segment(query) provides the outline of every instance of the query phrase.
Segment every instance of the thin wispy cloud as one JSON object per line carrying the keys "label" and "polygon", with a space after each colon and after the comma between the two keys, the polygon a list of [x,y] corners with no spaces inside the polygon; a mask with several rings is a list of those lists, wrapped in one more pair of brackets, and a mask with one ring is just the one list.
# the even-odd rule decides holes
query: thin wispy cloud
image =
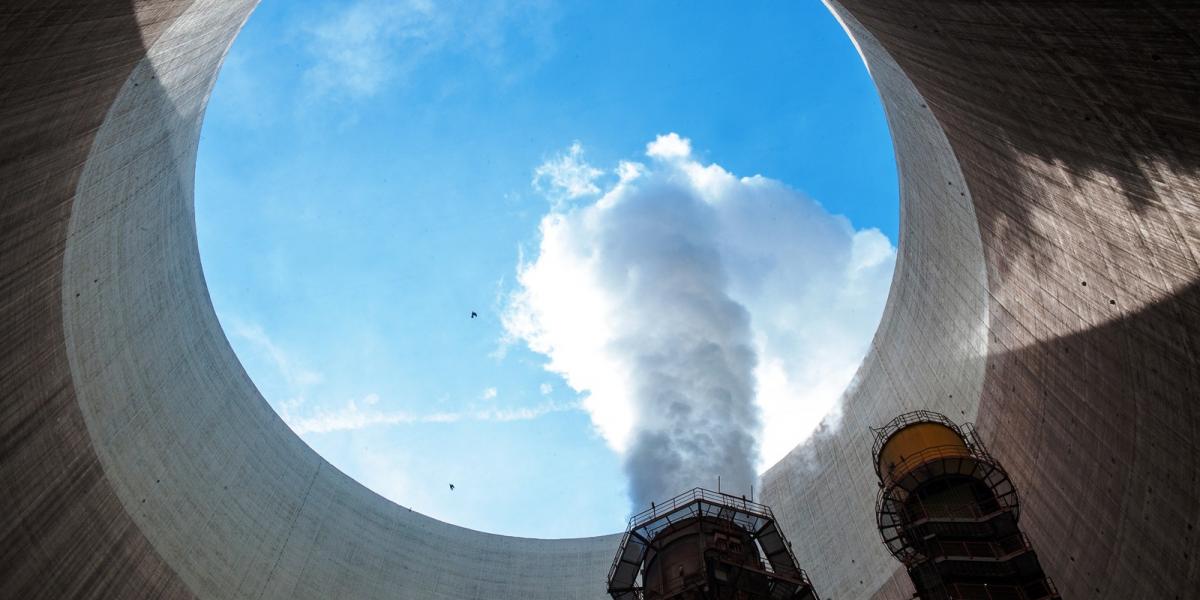
{"label": "thin wispy cloud", "polygon": [[391,410],[379,410],[372,408],[379,400],[368,401],[371,395],[360,401],[351,400],[335,410],[317,409],[313,414],[302,416],[285,409],[280,411],[281,417],[298,434],[306,434],[361,430],[369,427],[423,424],[444,424],[464,422],[509,422],[534,420],[550,414],[577,410],[581,407],[576,403],[547,402],[531,407],[484,408],[474,410],[421,413]]}
{"label": "thin wispy cloud", "polygon": [[324,378],[321,373],[304,367],[270,337],[261,325],[233,318],[226,329],[232,336],[249,343],[255,353],[265,357],[272,363],[281,377],[294,394],[302,389],[321,382]]}
{"label": "thin wispy cloud", "polygon": [[[579,404],[548,401],[531,407],[500,407],[492,406],[455,411],[419,412],[380,409],[381,398],[378,393],[369,393],[357,399],[352,399],[333,409],[329,409],[330,402],[308,398],[312,387],[324,380],[323,374],[301,367],[296,359],[278,343],[270,337],[261,325],[234,318],[227,330],[238,339],[249,343],[253,355],[266,358],[275,368],[277,374],[286,383],[290,396],[276,402],[276,410],[286,423],[298,434],[321,433],[358,430],[376,426],[451,423],[471,421],[508,422],[533,420],[550,414],[581,409]],[[479,399],[491,403],[500,395],[497,387],[487,387],[480,394]]]}
{"label": "thin wispy cloud", "polygon": [[[306,70],[305,77],[312,90],[319,94],[358,98],[374,95],[390,83],[402,81],[432,55],[457,55],[491,70],[502,80],[518,75],[522,69],[534,67],[542,55],[553,50],[548,28],[554,14],[550,3],[531,0],[510,0],[484,3],[470,2],[436,2],[429,0],[357,0],[319,24],[307,28],[312,65]],[[532,46],[537,52],[523,52],[520,57],[509,57],[509,48],[517,40]]]}
{"label": "thin wispy cloud", "polygon": [[596,181],[606,173],[584,161],[582,143],[575,141],[567,151],[547,161],[535,169],[532,184],[534,188],[556,203],[599,194],[601,190]]}
{"label": "thin wispy cloud", "polygon": [[[801,441],[832,411],[866,352],[885,303],[896,250],[878,229],[855,230],[849,221],[779,181],[760,176],[737,177],[718,165],[697,161],[688,140],[672,132],[647,144],[647,162],[624,161],[615,168],[616,182],[591,203],[568,205],[556,200],[572,191],[567,183],[548,193],[552,209],[541,221],[538,255],[518,265],[518,289],[503,317],[507,333],[548,358],[546,369],[561,375],[573,389],[586,394],[583,403],[599,433],[624,457],[636,502],[679,491],[655,488],[705,484],[720,471],[748,486],[755,467],[768,466]],[[574,146],[565,156],[574,156],[585,173],[595,172]],[[663,482],[652,474],[673,473],[691,481]],[[675,427],[693,420],[702,427]]]}

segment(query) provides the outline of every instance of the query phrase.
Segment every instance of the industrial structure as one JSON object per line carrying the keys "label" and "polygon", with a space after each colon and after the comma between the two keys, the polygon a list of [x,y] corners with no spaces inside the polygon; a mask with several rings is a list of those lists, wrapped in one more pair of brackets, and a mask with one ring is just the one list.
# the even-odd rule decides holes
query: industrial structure
{"label": "industrial structure", "polygon": [[1043,571],[1033,548],[1018,526],[1020,506],[1016,489],[1000,464],[989,455],[972,424],[957,425],[942,415],[924,410],[904,413],[874,432],[873,459],[881,487],[876,510],[879,529],[887,549],[904,564],[920,600],[1052,600],[1061,598]]}
{"label": "industrial structure", "polygon": [[[879,330],[834,420],[762,475],[762,497],[825,598],[886,600],[912,598],[909,573],[880,542],[874,514],[878,477],[862,457],[873,441],[868,426],[921,407],[976,424],[1022,496],[1021,527],[1065,599],[1191,598],[1200,587],[1200,154],[1200,7],[1194,0],[1047,2],[1014,0],[826,0],[866,63],[886,113],[898,164],[901,221],[895,277]],[[511,599],[606,600],[605,577],[621,535],[546,541],[498,536],[442,523],[391,503],[333,468],[286,427],[246,376],[212,309],[199,259],[192,206],[196,151],[206,103],[224,56],[256,0],[64,0],[0,5],[0,598]]]}
{"label": "industrial structure", "polygon": [[631,518],[629,527],[623,536],[608,576],[608,591],[613,600],[819,600],[806,573],[800,568],[769,507],[727,494],[697,488],[657,504]]}

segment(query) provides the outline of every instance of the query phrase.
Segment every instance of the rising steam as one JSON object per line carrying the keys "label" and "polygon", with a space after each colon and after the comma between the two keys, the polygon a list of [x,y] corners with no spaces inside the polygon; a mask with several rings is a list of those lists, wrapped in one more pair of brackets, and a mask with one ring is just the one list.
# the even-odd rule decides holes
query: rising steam
{"label": "rising steam", "polygon": [[[599,432],[623,455],[632,501],[637,508],[695,486],[714,487],[719,476],[725,492],[748,495],[761,462],[762,418],[787,418],[781,442],[765,436],[774,454],[793,445],[830,410],[861,359],[879,315],[895,253],[887,239],[874,230],[855,232],[844,218],[829,215],[820,206],[779,183],[762,177],[736,178],[716,165],[703,165],[692,158],[690,141],[670,133],[647,145],[648,164],[622,162],[606,192],[594,183],[605,175],[583,161],[581,145],[538,168],[534,184],[553,199],[553,208],[540,222],[541,241],[537,259],[519,265],[519,287],[504,316],[507,332],[549,358],[547,369],[563,376],[571,387],[587,394],[583,402]],[[868,330],[857,343],[845,343],[843,321],[864,321]],[[591,203],[578,199],[600,195]]]}

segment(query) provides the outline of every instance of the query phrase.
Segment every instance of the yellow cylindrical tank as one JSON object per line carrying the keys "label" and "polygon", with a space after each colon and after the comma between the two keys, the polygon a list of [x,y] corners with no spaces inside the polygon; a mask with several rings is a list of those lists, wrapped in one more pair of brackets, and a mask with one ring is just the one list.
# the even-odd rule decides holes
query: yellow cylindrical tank
{"label": "yellow cylindrical tank", "polygon": [[890,436],[880,450],[878,460],[879,473],[887,480],[894,482],[904,478],[911,470],[931,460],[943,458],[960,457],[970,457],[970,452],[965,442],[958,432],[946,425],[932,422],[920,422],[903,427]]}

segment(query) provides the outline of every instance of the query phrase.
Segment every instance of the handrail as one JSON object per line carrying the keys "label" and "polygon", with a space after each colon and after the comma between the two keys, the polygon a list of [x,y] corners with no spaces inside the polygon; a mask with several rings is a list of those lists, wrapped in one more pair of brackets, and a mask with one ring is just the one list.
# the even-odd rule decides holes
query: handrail
{"label": "handrail", "polygon": [[969,584],[958,583],[943,585],[942,589],[946,592],[946,596],[952,600],[1034,600],[1057,599],[1061,597],[1050,578],[1046,577],[1040,580],[1024,584],[997,585]]}
{"label": "handrail", "polygon": [[[653,503],[650,508],[632,516],[608,572],[607,580],[611,587],[631,543],[637,545],[636,554],[629,557],[643,560],[647,546],[662,529],[680,520],[671,518],[684,510],[689,512],[681,517],[685,519],[700,517],[727,520],[729,525],[744,531],[758,544],[760,537],[776,521],[771,508],[744,498],[696,487],[661,503]],[[800,574],[803,581],[807,584],[807,575],[796,564],[796,559],[782,532],[776,530],[788,558],[780,563],[779,573],[774,573],[775,567],[767,558],[763,557],[764,572],[770,576],[785,579],[795,575],[789,564]],[[622,593],[640,594],[637,578],[642,574],[640,564],[632,581],[621,580],[618,587]]]}
{"label": "handrail", "polygon": [[666,501],[653,504],[652,507],[634,515],[629,520],[629,529],[634,529],[639,525],[651,522],[696,502],[704,501],[721,506],[735,509],[756,516],[774,520],[774,514],[768,506],[722,492],[714,492],[698,487],[682,493]]}
{"label": "handrail", "polygon": [[629,530],[626,530],[618,547],[618,551],[609,570],[606,580],[607,581],[611,582],[616,573],[619,564],[620,564],[624,549],[626,548],[630,535]]}
{"label": "handrail", "polygon": [[[812,589],[812,584],[806,572],[799,568],[788,574],[773,573],[765,570],[761,567],[750,562],[741,563],[728,561],[721,561],[743,570],[760,574],[774,580],[781,581],[803,588]],[[665,595],[669,596],[692,586],[705,583],[705,577],[703,573],[692,573],[683,575],[667,575],[661,578],[661,590]],[[636,590],[639,594],[642,590]]]}
{"label": "handrail", "polygon": [[903,515],[910,524],[926,519],[947,519],[962,518],[976,520],[982,520],[1003,512],[1011,512],[1012,508],[996,502],[996,507],[985,511],[979,502],[949,505],[943,504],[936,504],[928,505],[919,498],[911,498],[902,507]]}
{"label": "handrail", "polygon": [[1031,544],[1023,533],[1017,533],[997,541],[946,541],[936,540],[929,543],[932,549],[936,549],[936,552],[929,552],[932,558],[941,558],[964,557],[970,559],[984,558],[1001,559],[1018,553],[1032,550]]}
{"label": "handrail", "polygon": [[961,429],[964,435],[964,439],[972,452],[992,463],[997,462],[990,453],[980,437],[974,423],[963,423]]}
{"label": "handrail", "polygon": [[875,439],[872,446],[872,459],[876,460],[883,446],[893,433],[911,425],[922,423],[935,423],[946,426],[954,431],[962,438],[967,439],[960,426],[952,421],[946,416],[939,413],[927,410],[918,410],[901,414],[880,428],[870,428],[875,435]]}
{"label": "handrail", "polygon": [[1042,583],[1046,589],[1049,598],[1061,598],[1056,586],[1051,578],[1047,576],[1039,583]]}
{"label": "handrail", "polygon": [[[979,462],[993,463],[972,451],[969,446],[949,444],[926,447],[911,455],[903,458],[899,463],[889,464],[887,473],[880,473],[880,479],[885,489],[895,486],[897,482],[894,478],[894,474],[898,472],[906,475],[913,472],[924,464],[942,458],[969,458]],[[962,454],[965,448],[966,454]]]}
{"label": "handrail", "polygon": [[869,428],[875,436],[872,447],[872,459],[875,464],[877,475],[883,476],[879,472],[878,457],[882,448],[894,433],[911,425],[922,423],[934,423],[942,425],[954,431],[964,442],[973,455],[981,457],[990,462],[995,462],[980,438],[974,424],[969,422],[961,424],[956,423],[944,415],[933,411],[925,410],[918,410],[901,414],[880,428]]}

